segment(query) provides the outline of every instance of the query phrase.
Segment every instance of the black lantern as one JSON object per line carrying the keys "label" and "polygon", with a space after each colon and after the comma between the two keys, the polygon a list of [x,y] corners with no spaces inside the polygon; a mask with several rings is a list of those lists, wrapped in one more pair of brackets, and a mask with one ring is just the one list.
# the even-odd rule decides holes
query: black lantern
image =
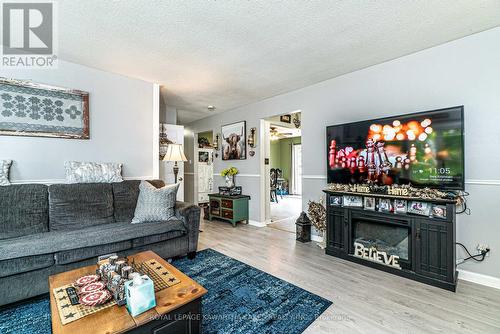
{"label": "black lantern", "polygon": [[296,222],[296,240],[303,242],[307,242],[311,241],[311,222],[306,213],[302,212]]}

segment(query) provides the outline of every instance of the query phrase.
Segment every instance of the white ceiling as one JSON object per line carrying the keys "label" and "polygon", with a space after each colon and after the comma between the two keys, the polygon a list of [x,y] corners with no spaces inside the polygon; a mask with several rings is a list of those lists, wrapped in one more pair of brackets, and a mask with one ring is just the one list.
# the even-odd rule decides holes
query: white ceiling
{"label": "white ceiling", "polygon": [[59,0],[59,54],[62,59],[162,84],[167,104],[178,107],[180,122],[185,123],[211,115],[206,109],[206,105],[215,105],[220,112],[322,81],[343,74],[440,44],[500,25],[500,0],[442,0],[400,1],[396,0],[362,1],[303,1],[299,0],[281,1],[221,1],[199,0],[181,1],[111,0]]}

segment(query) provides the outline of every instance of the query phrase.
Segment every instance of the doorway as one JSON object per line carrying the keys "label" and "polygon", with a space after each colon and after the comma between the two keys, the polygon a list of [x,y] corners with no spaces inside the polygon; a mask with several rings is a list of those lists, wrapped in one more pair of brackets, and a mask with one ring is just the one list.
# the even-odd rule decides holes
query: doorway
{"label": "doorway", "polygon": [[295,233],[295,222],[301,212],[302,204],[302,160],[301,141],[300,112],[271,117],[265,120],[268,124],[268,134],[267,138],[269,147],[268,154],[268,175],[267,189],[269,193],[269,200],[266,204],[269,208],[266,218],[269,227],[293,233]]}

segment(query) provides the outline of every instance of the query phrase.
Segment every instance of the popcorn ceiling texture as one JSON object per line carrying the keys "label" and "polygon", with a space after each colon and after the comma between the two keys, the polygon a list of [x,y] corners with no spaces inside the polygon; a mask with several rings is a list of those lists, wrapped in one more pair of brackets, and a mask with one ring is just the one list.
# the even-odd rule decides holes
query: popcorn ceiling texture
{"label": "popcorn ceiling texture", "polygon": [[439,1],[288,1],[102,1],[98,0],[72,1],[59,1],[59,52],[62,59],[162,84],[165,103],[178,107],[181,125],[211,115],[206,106],[214,104],[220,112],[299,88],[456,39],[500,25],[500,1],[443,0]]}

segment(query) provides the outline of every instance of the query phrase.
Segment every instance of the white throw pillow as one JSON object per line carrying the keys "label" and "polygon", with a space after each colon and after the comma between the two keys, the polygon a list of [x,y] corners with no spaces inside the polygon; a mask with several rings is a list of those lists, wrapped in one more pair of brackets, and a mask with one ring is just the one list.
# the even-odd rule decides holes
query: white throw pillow
{"label": "white throw pillow", "polygon": [[165,221],[170,219],[175,216],[175,209],[177,193],[180,184],[167,185],[161,188],[157,188],[148,182],[146,181],[141,181],[139,188],[139,194],[132,224],[140,223]]}
{"label": "white throw pillow", "polygon": [[9,173],[10,167],[12,163],[12,160],[0,160],[0,186],[7,186],[11,184],[9,180]]}
{"label": "white throw pillow", "polygon": [[123,180],[121,175],[122,163],[104,163],[86,162],[68,161],[65,162],[66,178],[67,183],[101,183],[122,182]]}

